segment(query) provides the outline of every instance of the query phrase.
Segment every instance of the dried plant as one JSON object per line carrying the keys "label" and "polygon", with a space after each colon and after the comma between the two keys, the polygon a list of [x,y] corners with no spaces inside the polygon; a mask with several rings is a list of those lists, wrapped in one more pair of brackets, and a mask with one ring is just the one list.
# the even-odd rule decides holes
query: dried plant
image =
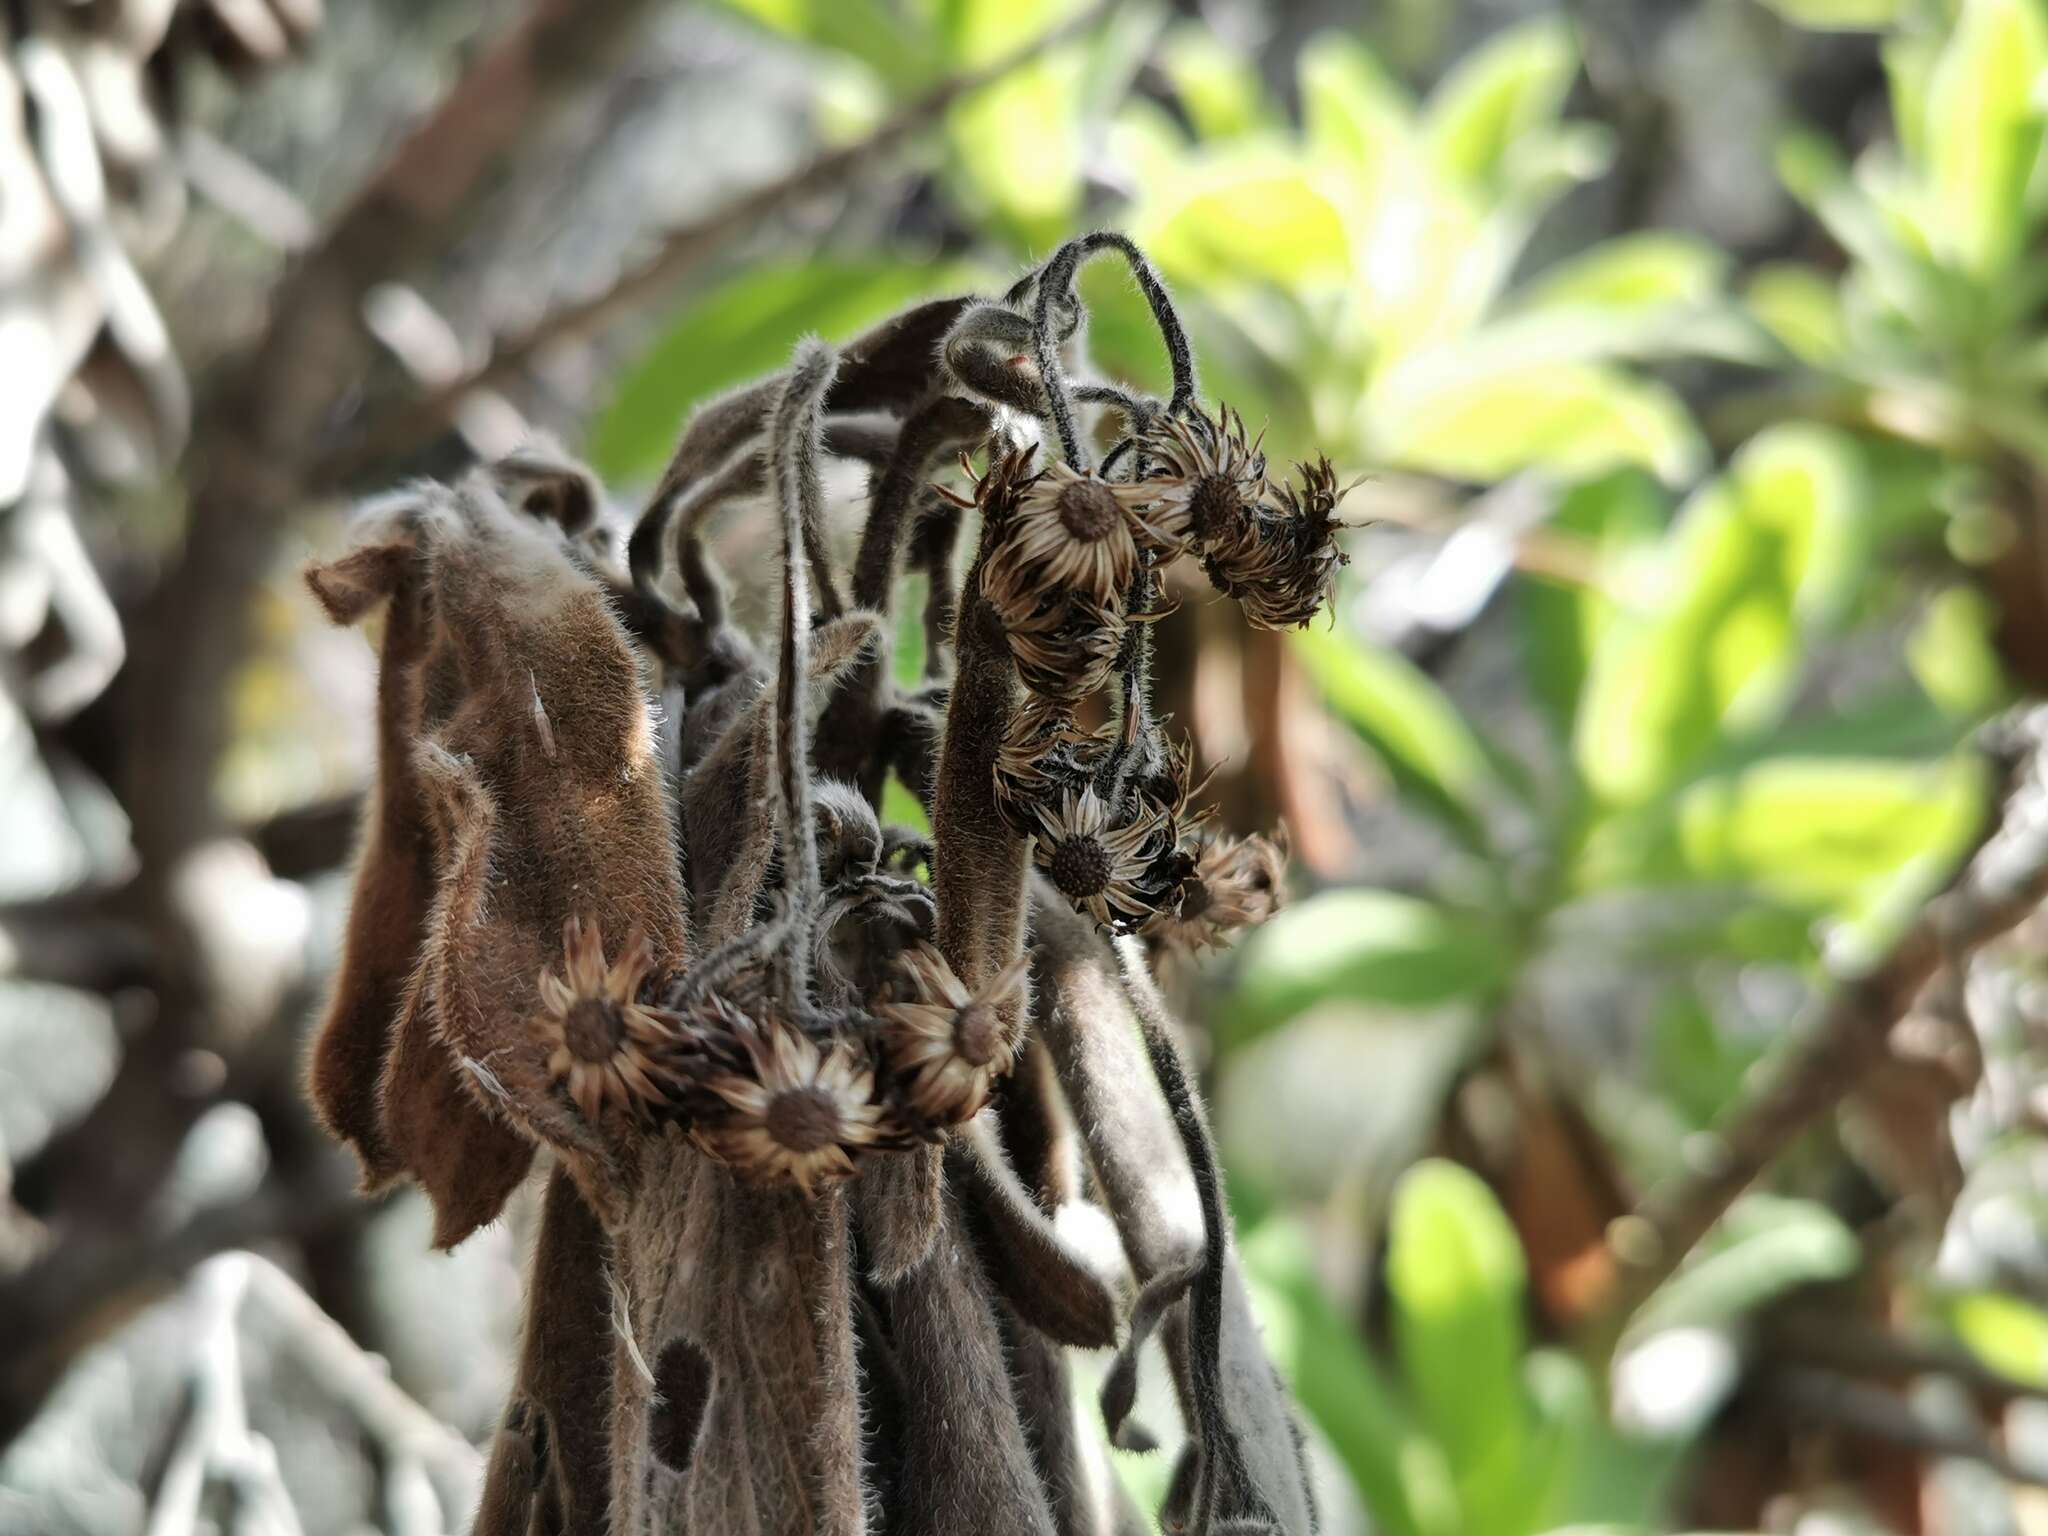
{"label": "dried plant", "polygon": [[[375,1186],[409,1174],[433,1197],[442,1245],[493,1219],[543,1146],[557,1167],[534,1263],[520,1376],[493,1455],[478,1530],[755,1531],[1134,1530],[1133,1514],[1081,1449],[1062,1346],[1121,1347],[1103,1405],[1119,1444],[1149,1442],[1129,1418],[1137,1350],[1157,1331],[1166,1342],[1189,1435],[1165,1516],[1174,1530],[1305,1533],[1315,1523],[1296,1427],[1249,1323],[1205,1121],[1146,965],[1146,945],[1198,952],[1278,906],[1285,842],[1206,831],[1190,759],[1152,707],[1149,638],[1168,563],[1194,556],[1256,624],[1304,623],[1329,592],[1337,488],[1326,464],[1277,489],[1235,415],[1198,409],[1193,359],[1165,291],[1130,242],[1106,233],[1071,243],[1001,297],[920,305],[841,350],[807,341],[785,371],[700,409],[618,560],[601,489],[586,469],[542,446],[443,484],[408,486],[365,509],[355,550],[308,573],[337,623],[383,606],[378,769],[342,970],[312,1061],[312,1096]],[[1127,259],[1159,322],[1176,381],[1166,402],[1082,383],[1077,266],[1103,250]],[[734,626],[703,527],[725,503],[766,495],[783,553],[774,654]],[[867,517],[846,584],[830,566],[820,460],[832,454],[871,464]],[[928,680],[898,691],[883,643],[906,559],[930,577]],[[932,837],[882,825],[874,807],[892,770],[927,801]],[[984,456],[964,491],[931,486],[942,462],[966,448]],[[951,557],[964,513],[979,513],[978,548],[963,580]],[[1103,426],[1123,433],[1097,466],[1085,446]]]}

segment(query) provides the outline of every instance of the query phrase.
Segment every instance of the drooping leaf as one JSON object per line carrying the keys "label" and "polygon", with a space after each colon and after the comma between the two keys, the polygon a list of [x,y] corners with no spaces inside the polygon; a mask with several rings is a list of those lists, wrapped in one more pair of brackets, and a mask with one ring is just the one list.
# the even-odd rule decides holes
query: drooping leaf
{"label": "drooping leaf", "polygon": [[602,476],[627,481],[651,475],[665,462],[691,407],[724,389],[782,367],[795,343],[808,332],[841,341],[913,300],[958,289],[962,275],[955,269],[884,260],[839,260],[823,258],[750,269],[692,300],[639,360],[627,369],[594,425],[586,453]]}
{"label": "drooping leaf", "polygon": [[1536,1510],[1520,1485],[1531,1445],[1532,1418],[1522,1379],[1526,1266],[1514,1228],[1483,1181],[1455,1163],[1430,1159],[1409,1170],[1395,1192],[1390,1221],[1387,1280],[1392,1300],[1392,1333],[1409,1391],[1431,1436],[1443,1446],[1457,1486],[1468,1530],[1511,1535],[1532,1529]]}
{"label": "drooping leaf", "polygon": [[1671,992],[1654,1010],[1649,1030],[1655,1086],[1697,1129],[1709,1127],[1737,1097],[1749,1071],[1761,1054],[1761,1043],[1730,1039],[1696,991],[1688,987]]}
{"label": "drooping leaf", "polygon": [[1906,644],[1906,657],[1915,677],[1933,701],[1948,714],[1962,721],[1982,719],[2011,700],[2012,687],[1992,641],[1997,616],[1984,591],[1973,585],[1956,584],[1935,595]]}
{"label": "drooping leaf", "polygon": [[2048,1387],[2048,1313],[2019,1297],[1997,1291],[1970,1291],[1948,1298],[1944,1309],[1949,1325],[1970,1351],[1990,1366],[2019,1380]]}
{"label": "drooping leaf", "polygon": [[1402,794],[1441,819],[1475,847],[1484,845],[1489,802],[1497,800],[1503,788],[1486,750],[1455,705],[1428,676],[1395,651],[1341,631],[1312,628],[1289,637],[1294,652],[1333,710],[1361,735],[1390,774]]}
{"label": "drooping leaf", "polygon": [[1817,368],[1838,365],[1847,347],[1847,334],[1837,287],[1816,269],[1794,263],[1772,263],[1758,269],[1742,295],[1747,308],[1778,342],[1802,362]]}
{"label": "drooping leaf", "polygon": [[1242,1042],[1326,999],[1344,999],[1396,1008],[1419,1008],[1485,998],[1500,986],[1512,967],[1511,945],[1483,916],[1384,891],[1354,889],[1321,893],[1278,914],[1257,930],[1243,948],[1235,989],[1223,1009],[1222,1027],[1234,1042]]}
{"label": "drooping leaf", "polygon": [[1263,83],[1251,58],[1225,44],[1211,29],[1201,26],[1185,26],[1174,31],[1158,58],[1198,136],[1214,139],[1240,137],[1269,128],[1272,121]]}

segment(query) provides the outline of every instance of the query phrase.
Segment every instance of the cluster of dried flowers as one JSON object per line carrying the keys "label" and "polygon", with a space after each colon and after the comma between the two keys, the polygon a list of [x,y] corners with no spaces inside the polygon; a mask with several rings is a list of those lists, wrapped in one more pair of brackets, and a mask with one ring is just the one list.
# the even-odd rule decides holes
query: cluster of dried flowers
{"label": "cluster of dried flowers", "polygon": [[[622,541],[589,472],[549,450],[513,455],[456,483],[408,485],[364,509],[356,549],[308,576],[337,623],[382,606],[379,772],[340,975],[311,1063],[314,1100],[378,1185],[410,1175],[432,1196],[444,1245],[494,1217],[544,1147],[555,1165],[535,1256],[521,1374],[495,1450],[478,1531],[937,1532],[978,1516],[993,1529],[1056,1533],[1141,1529],[1075,1424],[1063,1345],[1120,1346],[1103,1395],[1111,1436],[1130,1446],[1137,1349],[1161,1332],[1190,1432],[1165,1515],[1190,1531],[1308,1531],[1314,1520],[1297,1430],[1249,1322],[1203,1116],[1148,967],[1148,943],[1198,951],[1270,912],[1281,897],[1282,843],[1214,836],[1191,811],[1190,762],[1151,707],[1148,635],[1171,563],[1190,555],[1257,625],[1304,623],[1327,596],[1336,564],[1335,479],[1326,462],[1277,487],[1237,417],[1197,409],[1192,359],[1166,294],[1128,241],[1102,234],[1069,244],[1000,299],[922,304],[839,351],[808,341],[787,370],[698,411],[646,513]],[[1124,255],[1153,304],[1175,371],[1170,401],[1066,381],[1081,364],[1077,266],[1101,249]],[[701,529],[717,508],[766,494],[782,533],[780,624],[772,660],[734,622]],[[820,474],[826,455],[870,465],[866,515],[842,593]],[[926,573],[927,680],[900,690],[884,650],[904,565]],[[892,771],[927,803],[932,837],[881,825],[875,808]],[[932,485],[946,460],[985,454],[969,495]],[[964,515],[979,513],[979,548],[963,581],[953,558]],[[1098,469],[1088,462],[1082,428],[1122,431]]]}

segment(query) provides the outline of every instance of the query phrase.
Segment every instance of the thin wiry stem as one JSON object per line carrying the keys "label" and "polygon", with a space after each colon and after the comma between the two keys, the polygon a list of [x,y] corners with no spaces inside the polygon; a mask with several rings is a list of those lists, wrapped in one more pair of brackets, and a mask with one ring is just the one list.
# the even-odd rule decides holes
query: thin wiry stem
{"label": "thin wiry stem", "polygon": [[1114,944],[1153,1071],[1170,1109],[1198,1189],[1205,1231],[1202,1267],[1190,1290],[1190,1374],[1202,1451],[1201,1507],[1190,1529],[1198,1533],[1216,1532],[1219,1520],[1250,1521],[1278,1529],[1277,1516],[1250,1473],[1241,1445],[1225,1411],[1221,1359],[1228,1230],[1219,1165],[1197,1095],[1173,1037],[1171,1020],[1147,966],[1143,941],[1126,935]]}
{"label": "thin wiry stem", "polygon": [[810,339],[799,347],[772,425],[770,479],[781,523],[784,557],[782,616],[775,713],[775,747],[783,823],[783,863],[791,936],[782,953],[781,983],[793,1017],[800,1017],[810,1004],[811,948],[808,929],[819,888],[819,872],[814,838],[806,702],[811,626],[811,593],[804,542],[804,526],[819,519],[822,495],[817,464],[822,401],[837,372],[837,356],[822,340]]}
{"label": "thin wiry stem", "polygon": [[1049,259],[1037,277],[1037,295],[1034,310],[1034,346],[1049,411],[1068,462],[1081,471],[1089,467],[1075,431],[1069,394],[1059,362],[1051,325],[1053,303],[1064,298],[1079,306],[1072,294],[1074,279],[1082,262],[1105,249],[1123,255],[1151,309],[1169,356],[1174,386],[1166,411],[1176,415],[1193,405],[1197,383],[1193,353],[1171,299],[1147,259],[1132,241],[1116,231],[1099,231],[1069,242]]}

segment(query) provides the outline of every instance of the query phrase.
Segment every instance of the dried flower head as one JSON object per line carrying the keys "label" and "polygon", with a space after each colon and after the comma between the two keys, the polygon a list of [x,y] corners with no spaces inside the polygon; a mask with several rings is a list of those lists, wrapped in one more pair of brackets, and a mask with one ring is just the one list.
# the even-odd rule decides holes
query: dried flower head
{"label": "dried flower head", "polygon": [[1269,484],[1269,499],[1257,522],[1264,553],[1236,593],[1248,620],[1259,628],[1276,629],[1304,627],[1328,604],[1338,568],[1349,560],[1336,543],[1336,531],[1342,526],[1332,515],[1345,492],[1337,486],[1335,471],[1326,457],[1298,466],[1303,484]]}
{"label": "dried flower head", "polygon": [[1003,532],[1003,540],[983,570],[983,591],[1002,613],[1028,609],[1044,598],[1080,592],[1105,605],[1115,602],[1129,585],[1141,558],[1134,530],[1140,523],[1137,510],[1157,494],[1149,487],[1112,482],[1056,462],[1021,497]]}
{"label": "dried flower head", "polygon": [[761,1023],[734,1013],[733,1032],[744,1051],[745,1062],[705,1074],[701,1085],[716,1102],[712,1113],[698,1119],[691,1131],[700,1146],[747,1176],[762,1181],[790,1179],[808,1196],[820,1182],[845,1178],[854,1172],[853,1154],[881,1140],[885,1109],[873,1101],[874,1073],[863,1055],[847,1042],[835,1039],[822,1045],[794,1027],[773,1018]]}
{"label": "dried flower head", "polygon": [[987,468],[977,475],[967,454],[960,454],[960,465],[970,484],[970,494],[963,495],[943,485],[935,484],[931,487],[936,494],[964,510],[979,510],[986,523],[998,529],[1005,527],[1011,515],[1038,480],[1041,472],[1033,469],[1037,453],[1036,444],[999,450],[992,449]]}
{"label": "dried flower head", "polygon": [[1032,693],[1045,700],[1072,705],[1105,687],[1122,653],[1129,622],[1119,603],[1101,604],[1079,594],[1052,602],[1022,617],[1003,614],[1007,639],[1020,681]]}
{"label": "dried flower head", "polygon": [[1197,410],[1189,416],[1158,416],[1140,440],[1140,454],[1161,466],[1162,478],[1151,483],[1148,525],[1176,541],[1175,554],[1190,546],[1205,550],[1219,541],[1228,542],[1253,515],[1265,484],[1266,462],[1258,440],[1249,440],[1241,415],[1224,405],[1213,418]]}
{"label": "dried flower head", "polygon": [[1091,787],[1063,793],[1056,804],[1040,804],[1034,861],[1072,905],[1104,927],[1123,932],[1151,917],[1159,901],[1149,890],[1148,873],[1155,860],[1174,846],[1167,821],[1155,808],[1143,807],[1119,825],[1105,801]]}
{"label": "dried flower head", "polygon": [[1082,785],[1090,781],[1109,744],[1079,728],[1070,709],[1054,701],[1032,696],[1012,715],[1005,738],[998,750],[993,771],[996,805],[1018,837],[1032,836],[1037,828],[1036,806],[1064,788]]}
{"label": "dried flower head", "polygon": [[1018,992],[1029,965],[1029,956],[1020,955],[979,989],[969,990],[935,947],[921,943],[907,948],[898,961],[909,995],[877,1006],[885,1027],[886,1056],[891,1070],[906,1079],[906,1097],[913,1110],[931,1120],[952,1125],[971,1118],[985,1104],[992,1081],[1011,1070],[1016,1042],[1002,1015],[1002,1005]]}
{"label": "dried flower head", "polygon": [[552,1079],[564,1085],[586,1120],[595,1122],[605,1102],[638,1118],[667,1100],[659,1078],[658,1054],[670,1035],[657,1013],[642,1003],[639,993],[652,968],[652,948],[640,930],[633,930],[613,963],[607,964],[599,925],[571,916],[563,928],[564,975],[543,969],[537,983],[543,1009],[542,1028],[551,1046],[547,1066]]}
{"label": "dried flower head", "polygon": [[1204,842],[1196,857],[1194,870],[1181,885],[1177,910],[1163,914],[1145,932],[1155,946],[1191,955],[1226,944],[1235,933],[1264,921],[1285,903],[1284,879],[1289,844],[1284,827],[1276,836],[1216,837]]}

